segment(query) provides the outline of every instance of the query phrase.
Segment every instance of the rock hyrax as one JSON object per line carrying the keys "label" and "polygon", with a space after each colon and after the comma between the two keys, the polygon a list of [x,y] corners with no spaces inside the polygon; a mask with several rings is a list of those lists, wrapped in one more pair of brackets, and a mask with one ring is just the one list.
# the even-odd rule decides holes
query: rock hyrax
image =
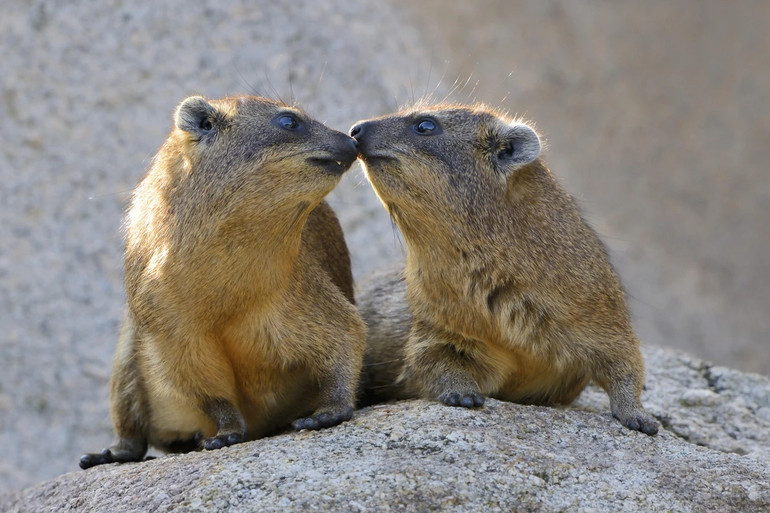
{"label": "rock hyrax", "polygon": [[117,440],[100,454],[85,454],[79,464],[84,468],[103,463],[141,460],[150,444],[169,453],[197,448],[214,449],[271,433],[292,421],[295,429],[329,427],[351,417],[365,343],[365,326],[354,305],[349,255],[336,215],[323,200],[357,156],[356,141],[344,134],[330,129],[296,108],[260,97],[242,96],[209,101],[198,96],[185,99],[175,111],[175,126],[134,193],[126,219],[125,283],[127,298],[127,312],[115,355],[111,387],[111,412]]}
{"label": "rock hyrax", "polygon": [[572,197],[562,189],[540,158],[541,142],[532,127],[482,106],[441,105],[410,110],[358,123],[350,132],[357,139],[368,179],[405,238],[407,249],[406,269],[379,276],[363,291],[358,303],[369,330],[363,377],[368,399],[426,397],[453,406],[482,406],[485,396],[529,404],[570,404],[592,377],[608,392],[613,415],[626,427],[654,435],[659,424],[641,405],[644,371],[638,341],[630,324],[625,295],[601,241],[582,218]]}

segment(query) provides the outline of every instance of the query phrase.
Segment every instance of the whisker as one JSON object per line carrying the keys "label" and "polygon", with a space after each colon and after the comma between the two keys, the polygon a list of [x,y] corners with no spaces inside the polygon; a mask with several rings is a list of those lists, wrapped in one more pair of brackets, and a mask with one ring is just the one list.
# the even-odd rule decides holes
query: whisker
{"label": "whisker", "polygon": [[263,70],[264,76],[271,92],[276,100],[282,103],[286,104],[286,103],[277,90],[270,79],[267,69],[266,64]]}
{"label": "whisker", "polygon": [[123,195],[129,195],[133,192],[130,188],[129,190],[116,191],[107,193],[99,194],[92,195],[87,197],[88,200],[92,200],[99,199],[107,197]]}
{"label": "whisker", "polygon": [[236,61],[233,59],[232,64],[240,80],[248,91],[252,94],[256,96],[265,97],[265,95],[257,88],[255,84],[251,84],[245,77],[238,66]]}
{"label": "whisker", "polygon": [[363,364],[364,367],[370,367],[380,365],[384,365],[393,363],[402,362],[404,361],[404,358],[397,358],[399,359],[395,359],[387,361],[371,363]]}
{"label": "whisker", "polygon": [[429,64],[429,68],[426,82],[425,87],[423,94],[423,99],[427,101],[427,94],[429,85],[430,87],[430,82],[432,71],[434,57],[435,43],[436,42],[432,42],[431,47],[430,57]]}
{"label": "whisker", "polygon": [[378,385],[370,386],[364,386],[365,390],[372,390],[385,388],[399,386],[395,383],[391,383],[391,384]]}
{"label": "whisker", "polygon": [[446,66],[439,80],[427,99],[428,102],[431,103],[437,91],[441,85],[446,75],[448,68],[448,62],[450,61],[445,61],[446,65]]}

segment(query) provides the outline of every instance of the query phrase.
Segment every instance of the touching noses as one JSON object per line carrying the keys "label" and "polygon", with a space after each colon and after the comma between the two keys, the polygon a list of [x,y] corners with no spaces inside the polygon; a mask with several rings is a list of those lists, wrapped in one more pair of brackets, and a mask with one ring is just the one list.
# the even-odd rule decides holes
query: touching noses
{"label": "touching noses", "polygon": [[358,141],[364,136],[365,132],[366,123],[359,123],[355,125],[350,129],[350,136],[354,138]]}

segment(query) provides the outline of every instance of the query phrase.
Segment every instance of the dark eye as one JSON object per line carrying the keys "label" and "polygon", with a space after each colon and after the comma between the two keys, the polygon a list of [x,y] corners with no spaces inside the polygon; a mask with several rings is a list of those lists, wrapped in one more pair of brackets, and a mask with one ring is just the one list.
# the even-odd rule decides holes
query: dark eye
{"label": "dark eye", "polygon": [[414,126],[414,130],[418,133],[424,135],[432,135],[438,132],[438,127],[436,122],[430,119],[424,119],[417,122]]}
{"label": "dark eye", "polygon": [[297,129],[299,127],[299,123],[295,117],[290,115],[283,115],[278,117],[276,121],[279,126],[284,129],[292,131]]}
{"label": "dark eye", "polygon": [[512,141],[508,141],[503,149],[498,152],[497,157],[499,160],[503,160],[512,159],[514,152],[514,146]]}

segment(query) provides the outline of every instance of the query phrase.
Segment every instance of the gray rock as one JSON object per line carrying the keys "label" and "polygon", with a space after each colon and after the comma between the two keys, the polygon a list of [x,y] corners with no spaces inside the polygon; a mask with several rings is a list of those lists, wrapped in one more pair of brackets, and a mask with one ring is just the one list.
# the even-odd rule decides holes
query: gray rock
{"label": "gray rock", "polygon": [[[644,398],[645,407],[662,422],[664,429],[691,443],[724,452],[748,455],[770,462],[770,378],[716,366],[685,354],[648,346],[644,351],[647,368],[647,375]],[[577,408],[597,412],[607,412],[609,407],[608,399],[602,390],[594,386],[589,386],[573,405]]]}
{"label": "gray rock", "polygon": [[664,422],[664,428],[654,438],[622,428],[609,414],[604,394],[592,387],[573,408],[555,408],[525,406],[491,400],[480,410],[465,410],[417,400],[378,405],[358,411],[352,420],[332,429],[315,432],[288,433],[216,451],[167,456],[137,464],[109,465],[72,473],[0,498],[0,510],[8,512],[88,511],[92,512],[167,511],[211,512],[242,511],[416,511],[612,511],[766,511],[770,506],[770,421],[758,413],[770,405],[770,379],[713,367],[702,361],[659,349],[646,349],[647,362],[654,364],[643,399],[648,408]]}

